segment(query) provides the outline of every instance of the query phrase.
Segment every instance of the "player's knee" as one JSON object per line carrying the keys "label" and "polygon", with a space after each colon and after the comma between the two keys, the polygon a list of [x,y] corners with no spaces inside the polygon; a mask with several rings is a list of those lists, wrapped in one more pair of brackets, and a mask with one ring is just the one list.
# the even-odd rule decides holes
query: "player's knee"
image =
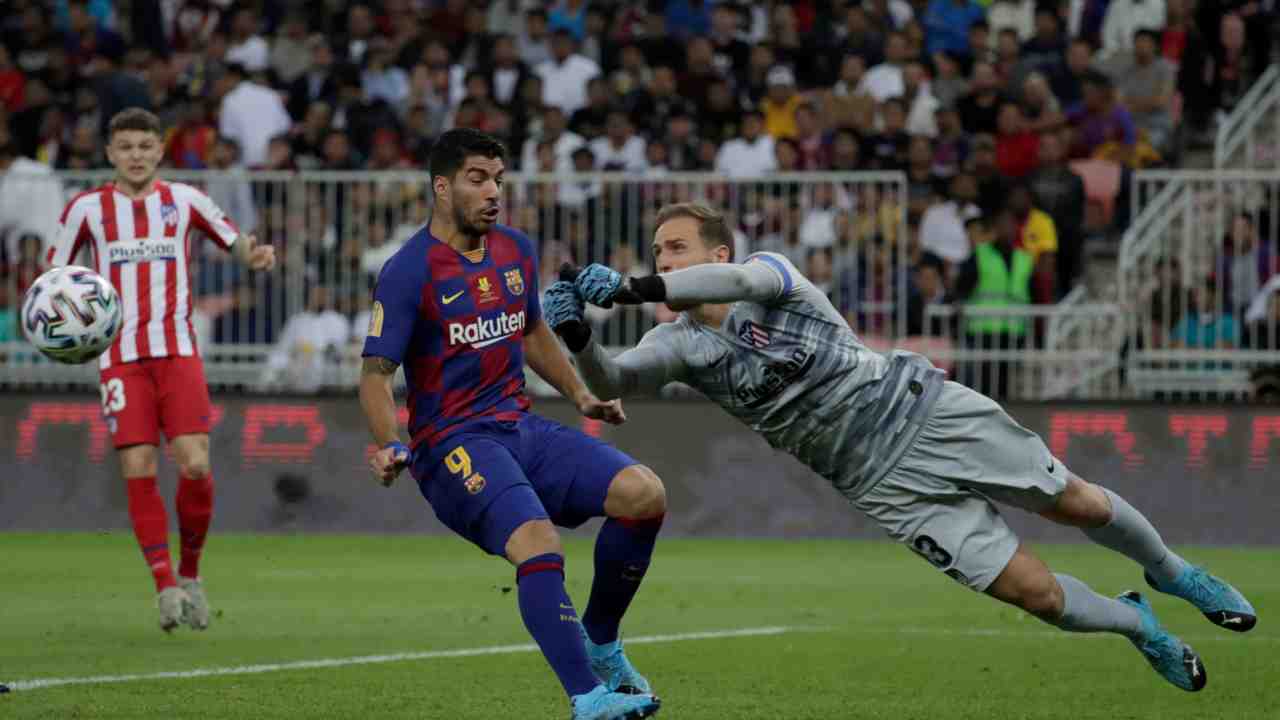
{"label": "player's knee", "polygon": [[507,541],[505,549],[507,558],[514,564],[518,565],[530,558],[549,553],[564,554],[559,533],[550,520],[542,520],[531,520],[520,525],[511,535]]}
{"label": "player's knee", "polygon": [[208,457],[202,457],[187,458],[179,463],[179,470],[181,477],[187,478],[193,480],[203,480],[209,477],[211,472],[210,463]]}
{"label": "player's knee", "polygon": [[1044,577],[1038,577],[1027,583],[1021,588],[1019,605],[1027,612],[1041,619],[1052,622],[1060,618],[1063,612],[1064,602],[1062,589],[1051,574]]}
{"label": "player's knee", "polygon": [[1110,502],[1105,493],[1099,486],[1087,482],[1073,475],[1069,478],[1066,488],[1060,496],[1054,506],[1046,515],[1050,519],[1063,524],[1084,528],[1102,527],[1110,521],[1112,513]]}
{"label": "player's knee", "polygon": [[137,445],[121,449],[120,454],[120,461],[122,474],[125,478],[154,477],[158,471],[156,452],[154,446]]}
{"label": "player's knee", "polygon": [[612,517],[623,517],[633,519],[648,519],[662,517],[667,511],[665,488],[660,478],[650,469],[641,465],[634,465],[623,470],[611,485],[606,504],[606,513]]}

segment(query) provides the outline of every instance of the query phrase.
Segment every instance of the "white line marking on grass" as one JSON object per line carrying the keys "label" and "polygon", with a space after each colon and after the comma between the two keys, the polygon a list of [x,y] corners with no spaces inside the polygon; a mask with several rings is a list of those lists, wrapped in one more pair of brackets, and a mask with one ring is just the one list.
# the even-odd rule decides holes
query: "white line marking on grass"
{"label": "white line marking on grass", "polygon": [[[259,674],[293,670],[337,667],[423,660],[522,653],[538,651],[538,646],[531,644],[523,644],[447,650],[428,651],[295,661],[290,662],[137,674],[58,678],[42,678],[2,683],[16,692],[72,685],[103,684],[219,676]],[[667,643],[698,640],[766,636],[805,631],[815,628],[771,626],[764,627],[632,637],[626,639],[627,645]]]}

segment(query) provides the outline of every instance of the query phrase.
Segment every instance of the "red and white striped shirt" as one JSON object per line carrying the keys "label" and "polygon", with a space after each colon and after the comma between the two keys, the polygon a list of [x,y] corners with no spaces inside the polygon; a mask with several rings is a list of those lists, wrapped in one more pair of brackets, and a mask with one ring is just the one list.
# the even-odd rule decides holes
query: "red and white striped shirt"
{"label": "red and white striped shirt", "polygon": [[123,329],[111,349],[100,357],[100,368],[143,359],[171,356],[195,356],[198,352],[191,320],[190,270],[192,231],[202,231],[222,248],[229,250],[240,233],[234,224],[202,191],[186,184],[157,181],[151,194],[135,200],[115,189],[111,183],[78,195],[63,209],[59,234],[47,257],[51,268],[70,264],[83,247],[89,249],[95,270],[111,282],[122,299],[124,315]]}

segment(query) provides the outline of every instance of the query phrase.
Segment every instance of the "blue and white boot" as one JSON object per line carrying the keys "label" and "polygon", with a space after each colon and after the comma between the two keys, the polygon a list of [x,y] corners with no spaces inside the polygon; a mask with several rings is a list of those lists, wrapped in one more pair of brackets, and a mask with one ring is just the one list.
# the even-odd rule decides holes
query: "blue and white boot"
{"label": "blue and white boot", "polygon": [[1256,611],[1243,595],[1231,585],[1209,573],[1203,568],[1189,564],[1171,585],[1161,586],[1150,573],[1144,573],[1145,580],[1153,589],[1184,599],[1200,610],[1209,621],[1221,627],[1238,632],[1247,632],[1257,624]]}
{"label": "blue and white boot", "polygon": [[582,634],[592,669],[611,691],[626,693],[645,694],[651,693],[651,686],[647,679],[636,670],[627,657],[620,638],[610,643],[596,645],[590,638],[583,627]]}
{"label": "blue and white boot", "polygon": [[648,694],[628,694],[610,691],[604,684],[597,686],[590,692],[572,697],[572,720],[637,720],[650,717],[657,713],[661,705],[660,699]]}
{"label": "blue and white boot", "polygon": [[1119,601],[1135,608],[1141,617],[1141,633],[1129,639],[1160,675],[1179,688],[1192,692],[1203,689],[1207,681],[1207,675],[1201,660],[1193,649],[1161,626],[1148,601],[1140,593],[1129,591],[1117,597]]}

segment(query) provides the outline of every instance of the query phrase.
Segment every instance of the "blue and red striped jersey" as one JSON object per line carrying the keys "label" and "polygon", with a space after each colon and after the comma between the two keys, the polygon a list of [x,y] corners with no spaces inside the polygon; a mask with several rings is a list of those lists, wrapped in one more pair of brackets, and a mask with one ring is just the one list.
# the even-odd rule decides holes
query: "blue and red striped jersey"
{"label": "blue and red striped jersey", "polygon": [[485,239],[483,257],[475,260],[433,237],[425,225],[383,266],[374,290],[374,301],[363,355],[384,357],[403,365],[408,389],[409,429],[413,449],[425,444],[428,448],[467,422],[480,418],[518,420],[531,405],[525,392],[523,346],[524,331],[541,320],[536,257],[530,238],[511,228],[496,224]]}

